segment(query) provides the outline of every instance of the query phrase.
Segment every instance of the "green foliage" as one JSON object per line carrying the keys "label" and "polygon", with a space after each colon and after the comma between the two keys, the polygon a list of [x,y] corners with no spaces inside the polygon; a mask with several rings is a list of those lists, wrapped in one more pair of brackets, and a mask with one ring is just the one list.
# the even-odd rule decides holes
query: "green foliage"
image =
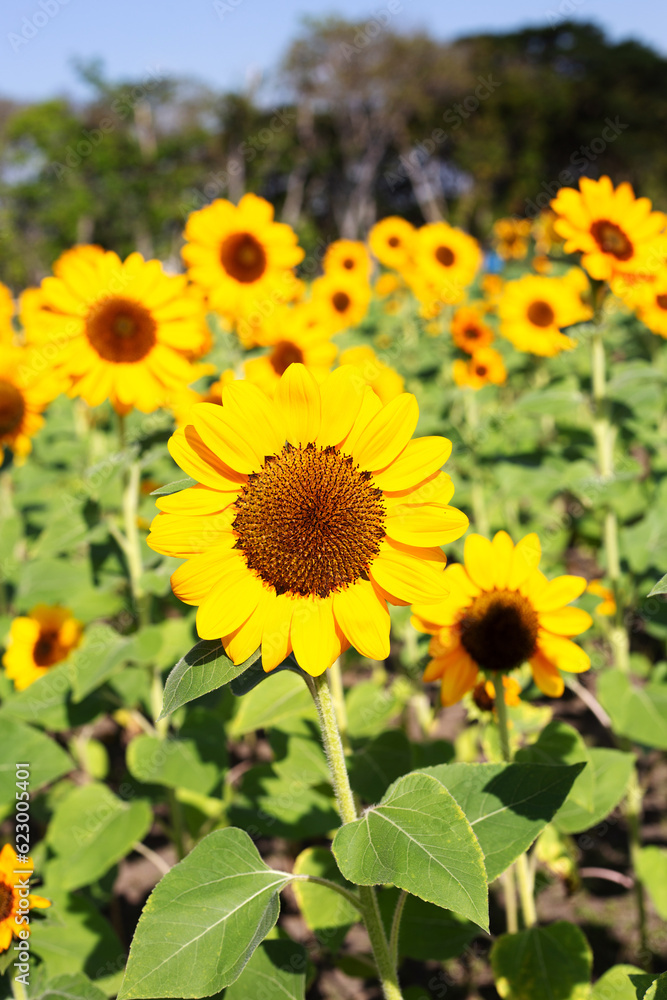
{"label": "green foliage", "polygon": [[643,686],[635,685],[626,674],[618,670],[608,670],[600,678],[598,684],[598,696],[601,703],[611,717],[614,730],[618,735],[629,739],[646,746],[667,750],[667,684],[650,682]]}
{"label": "green foliage", "polygon": [[236,666],[225,654],[220,641],[200,640],[191,650],[182,657],[170,673],[165,686],[161,718],[165,717],[184,705],[227,684],[246,670],[258,659],[258,651],[244,662]]}
{"label": "green foliage", "polygon": [[591,950],[582,931],[576,926],[561,920],[546,927],[534,927],[519,933],[502,935],[495,943],[490,954],[497,988],[501,997],[519,1000],[588,1000],[592,958]]}

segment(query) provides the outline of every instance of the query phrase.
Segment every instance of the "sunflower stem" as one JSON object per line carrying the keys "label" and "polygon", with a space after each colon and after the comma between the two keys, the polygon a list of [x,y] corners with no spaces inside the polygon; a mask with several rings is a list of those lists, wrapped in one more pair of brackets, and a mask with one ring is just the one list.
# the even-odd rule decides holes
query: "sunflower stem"
{"label": "sunflower stem", "polygon": [[[344,824],[354,822],[358,816],[345,759],[345,753],[337,720],[334,702],[327,677],[325,673],[317,677],[306,679],[317,709],[322,737],[341,818]],[[369,936],[385,1000],[403,1000],[396,969],[391,955],[388,941],[380,915],[376,891],[373,886],[358,886],[361,913]]]}
{"label": "sunflower stem", "polygon": [[394,968],[398,966],[399,949],[400,929],[403,912],[408,895],[406,891],[402,890],[397,901],[392,921],[390,940],[390,952]]}
{"label": "sunflower stem", "polygon": [[27,1000],[27,992],[26,987],[23,982],[12,976],[12,992],[15,1000]]}
{"label": "sunflower stem", "polygon": [[518,910],[516,890],[516,882],[514,866],[510,866],[503,875],[504,889],[504,898],[507,933],[517,933],[519,929],[518,918]]}
{"label": "sunflower stem", "polygon": [[350,746],[348,734],[348,723],[343,682],[342,677],[341,663],[340,657],[335,660],[330,669],[330,688],[342,743],[346,753],[350,751]]}
{"label": "sunflower stem", "polygon": [[638,873],[638,860],[641,849],[641,828],[640,824],[642,808],[642,791],[638,776],[636,767],[634,767],[629,781],[625,805],[625,814],[628,827],[628,835],[630,850],[630,855],[634,876],[634,889],[636,901],[640,949],[640,959],[643,967],[648,969],[650,965],[650,952],[648,938],[644,885]]}

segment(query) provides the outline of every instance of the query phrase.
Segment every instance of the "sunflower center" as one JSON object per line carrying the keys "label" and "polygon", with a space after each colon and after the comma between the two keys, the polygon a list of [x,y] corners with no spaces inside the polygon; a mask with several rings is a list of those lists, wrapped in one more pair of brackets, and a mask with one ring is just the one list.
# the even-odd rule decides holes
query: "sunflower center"
{"label": "sunflower center", "polygon": [[342,291],[337,291],[332,298],[332,303],[337,312],[343,313],[350,307],[351,300],[348,294]]}
{"label": "sunflower center", "polygon": [[343,267],[348,270],[352,270],[355,266],[355,261],[351,258],[346,258],[343,262]]}
{"label": "sunflower center", "polygon": [[656,296],[656,303],[659,308],[663,310],[667,310],[667,294],[660,294]]}
{"label": "sunflower center", "polygon": [[440,264],[446,267],[451,267],[455,260],[455,254],[448,246],[438,246],[435,252],[435,257]]}
{"label": "sunflower center", "polygon": [[555,314],[553,308],[546,302],[541,300],[537,300],[530,303],[527,312],[527,316],[530,322],[537,327],[544,328],[551,326],[554,322],[555,318]]}
{"label": "sunflower center", "polygon": [[250,476],[237,501],[233,527],[238,537],[236,545],[242,552],[248,566],[279,594],[287,593],[325,597],[365,576],[378,553],[384,533],[385,512],[381,491],[374,487],[369,473],[358,469],[351,458],[330,446],[322,448],[310,443],[304,448],[287,444],[278,455],[267,457],[259,473]]}
{"label": "sunflower center", "polygon": [[475,370],[477,375],[481,377],[485,376],[486,375],[488,370],[486,366],[484,365],[477,365]]}
{"label": "sunflower center", "polygon": [[148,310],[137,302],[120,297],[115,297],[100,303],[93,307],[86,320],[86,334],[91,345],[102,359],[115,363],[134,363],[142,360],[156,344],[156,323]]}
{"label": "sunflower center", "polygon": [[248,233],[235,233],[226,238],[223,242],[220,249],[220,260],[223,267],[230,276],[241,283],[251,283],[256,281],[264,274],[267,264],[266,252],[260,242],[252,235]]}
{"label": "sunflower center", "polygon": [[25,413],[25,403],[22,394],[14,384],[0,377],[0,435],[9,434],[16,430],[20,427]]}
{"label": "sunflower center", "polygon": [[14,902],[14,895],[11,886],[0,880],[0,924],[11,915]]}
{"label": "sunflower center", "polygon": [[304,360],[303,353],[299,347],[290,341],[284,340],[277,343],[268,359],[277,375],[281,376],[292,363],[303,363]]}
{"label": "sunflower center", "polygon": [[505,672],[517,667],[534,654],[538,630],[538,616],[528,600],[515,591],[497,590],[482,593],[464,613],[459,622],[460,640],[465,649],[480,667],[487,670]]}
{"label": "sunflower center", "polygon": [[474,340],[478,339],[480,336],[480,332],[478,328],[471,326],[464,329],[464,335],[467,339]]}
{"label": "sunflower center", "polygon": [[62,646],[59,641],[57,632],[53,631],[46,631],[41,633],[33,648],[33,657],[36,665],[42,667],[49,667],[60,661],[64,658]]}
{"label": "sunflower center", "polygon": [[591,227],[591,234],[602,251],[612,255],[618,259],[624,261],[630,259],[633,253],[633,245],[621,228],[616,224],[606,220],[598,220]]}
{"label": "sunflower center", "polygon": [[390,236],[387,241],[388,245],[393,248],[399,247],[401,240],[396,236]]}

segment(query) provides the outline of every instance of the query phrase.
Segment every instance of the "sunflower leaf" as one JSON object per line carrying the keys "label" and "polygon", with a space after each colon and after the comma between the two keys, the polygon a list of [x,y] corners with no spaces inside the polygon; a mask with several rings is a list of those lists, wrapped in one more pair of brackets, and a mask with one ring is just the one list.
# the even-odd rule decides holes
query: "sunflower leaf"
{"label": "sunflower leaf", "polygon": [[654,586],[647,596],[650,597],[667,593],[667,574],[665,574]]}
{"label": "sunflower leaf", "polygon": [[564,920],[545,927],[534,927],[519,933],[502,935],[495,943],[491,952],[491,960],[498,991],[501,997],[510,997],[514,1000],[541,1000],[547,996],[552,1000],[585,1000],[589,997],[592,960],[592,953],[583,932],[576,926]]}
{"label": "sunflower leaf", "polygon": [[185,654],[169,674],[165,686],[161,719],[172,713],[177,709],[201,696],[224,686],[247,670],[259,658],[259,649],[243,663],[236,665],[226,656],[220,640],[201,640]]}
{"label": "sunflower leaf", "polygon": [[414,772],[398,779],[389,789],[379,804],[367,810],[362,818],[339,828],[333,842],[333,851],[342,874],[351,882],[361,885],[392,884],[425,900],[469,918],[483,928],[488,930],[488,890],[482,850],[469,822],[451,793],[433,775]]}
{"label": "sunflower leaf", "polygon": [[290,874],[270,869],[262,860],[250,837],[239,829],[230,827],[210,833],[178,864],[167,873],[154,889],[145,906],[134,936],[119,999],[164,997],[206,997],[218,992],[238,979],[255,950],[275,924],[279,913],[279,893],[290,879]]}
{"label": "sunflower leaf", "polygon": [[170,495],[190,487],[196,484],[198,481],[190,477],[185,477],[185,478],[165,485],[153,491],[148,495],[153,496],[163,496]]}

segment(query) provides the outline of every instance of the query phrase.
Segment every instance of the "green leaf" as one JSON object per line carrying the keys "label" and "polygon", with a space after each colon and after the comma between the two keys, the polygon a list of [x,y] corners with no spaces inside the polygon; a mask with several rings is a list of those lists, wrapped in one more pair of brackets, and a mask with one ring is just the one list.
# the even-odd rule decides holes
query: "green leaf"
{"label": "green leaf", "polygon": [[[580,734],[571,726],[558,720],[553,720],[542,731],[536,742],[518,751],[516,755],[516,762],[537,763],[556,765],[584,763],[590,765],[590,753]],[[575,802],[583,808],[591,808],[594,784],[591,766],[584,768],[578,777],[570,793],[569,800]]]}
{"label": "green leaf", "polygon": [[640,969],[631,965],[618,965],[612,967],[599,978],[592,988],[590,1000],[636,1000],[636,991],[629,977],[633,973],[641,973]]}
{"label": "green leaf", "polygon": [[160,487],[149,494],[151,496],[167,496],[197,484],[197,480],[193,479],[190,477],[186,477],[182,479]]}
{"label": "green leaf", "polygon": [[667,574],[665,574],[654,586],[647,596],[650,597],[667,593]]}
{"label": "green leaf", "polygon": [[[360,920],[359,911],[340,894],[322,885],[296,879],[292,885],[302,916],[310,930],[314,932],[320,942],[332,951],[337,951],[351,926]],[[306,874],[329,880],[345,887],[352,891],[355,887],[347,882],[340,873],[330,849],[322,847],[310,847],[303,851],[296,859],[293,870],[295,874]]]}
{"label": "green leaf", "polygon": [[635,988],[637,1000],[667,1000],[667,973],[663,973],[656,977],[649,974],[631,974],[629,977]]}
{"label": "green leaf", "polygon": [[[65,889],[75,889],[93,882],[102,876],[117,862],[128,854],[135,842],[143,840],[152,823],[152,814],[149,804],[144,799],[126,803],[113,794],[107,786],[99,783],[91,783],[74,789],[59,802],[47,832],[47,842],[58,857],[51,865],[51,869],[58,872],[60,886]],[[72,853],[75,847],[76,853],[75,860]]]}
{"label": "green leaf", "polygon": [[597,691],[599,700],[611,718],[614,732],[642,745],[667,750],[667,684],[649,683],[642,687],[634,685],[626,674],[619,670],[608,670],[600,674]]}
{"label": "green leaf", "polygon": [[400,709],[400,703],[393,690],[373,681],[366,681],[355,685],[346,693],[346,703],[348,718],[348,730],[351,737],[355,738],[375,736],[384,730],[389,722],[397,713]]}
{"label": "green leaf", "polygon": [[55,780],[70,771],[74,766],[68,754],[53,740],[42,732],[10,718],[5,718],[0,726],[0,803],[15,801],[16,783],[16,763],[30,763],[29,791],[34,793],[46,784]]}
{"label": "green leaf", "polygon": [[122,636],[107,624],[95,624],[85,631],[81,644],[70,656],[68,662],[72,678],[73,698],[74,703],[81,702],[87,695],[96,689],[112,675],[121,670],[131,645],[130,640]]}
{"label": "green leaf", "polygon": [[[459,956],[468,943],[479,934],[478,928],[472,923],[441,907],[426,902],[413,895],[408,895],[404,907],[401,921],[399,939],[399,956],[420,961],[445,961]],[[389,936],[399,892],[395,889],[383,888],[379,894],[379,905],[385,927]]]}
{"label": "green leaf", "polygon": [[36,993],[31,993],[31,1000],[106,1000],[106,993],[97,986],[83,973],[78,973],[62,975],[49,979],[43,987]]}
{"label": "green leaf", "polygon": [[254,952],[240,976],[224,993],[225,1000],[304,1000],[305,996],[307,957],[305,950],[302,946],[290,940],[277,940],[271,939],[263,942]]}
{"label": "green leaf", "polygon": [[362,818],[338,829],[333,842],[333,851],[342,874],[350,881],[359,885],[393,884],[427,901],[452,910],[488,929],[488,891],[482,851],[465,815],[451,794],[431,775],[414,772],[401,778],[390,787],[380,804],[367,810]]}
{"label": "green leaf", "polygon": [[166,874],[153,891],[143,910],[131,945],[128,963],[119,998],[197,998],[210,996],[239,978],[254,951],[275,924],[279,913],[279,892],[291,878],[288,874],[272,870],[264,863],[248,835],[234,827],[213,832],[196,845],[190,854]]}
{"label": "green leaf", "polygon": [[255,837],[261,834],[294,840],[323,835],[339,826],[340,820],[331,791],[324,792],[297,777],[284,777],[275,773],[272,765],[258,765],[245,773],[235,800],[230,806],[228,814],[230,822],[243,828]]}
{"label": "green leaf", "polygon": [[27,688],[9,697],[0,707],[0,715],[3,719],[10,716],[56,732],[67,730],[89,722],[102,711],[102,704],[93,697],[89,697],[84,703],[73,705],[70,700],[71,688],[70,670],[68,661],[63,661],[50,668],[48,673],[39,678]]}
{"label": "green leaf", "polygon": [[354,751],[349,760],[350,780],[353,790],[368,802],[377,802],[382,796],[393,781],[412,769],[412,748],[403,730],[389,730],[370,741],[354,747]]}
{"label": "green leaf", "polygon": [[249,668],[259,656],[259,649],[241,664],[236,665],[227,657],[219,640],[201,640],[178,662],[169,675],[166,681],[160,718],[164,718],[186,703],[222,687]]}
{"label": "green leaf", "polygon": [[554,818],[554,823],[562,833],[576,834],[595,826],[608,816],[623,798],[634,766],[635,759],[633,754],[607,748],[591,748],[590,755],[594,786],[592,801],[587,810],[568,798]]}
{"label": "green leaf", "polygon": [[290,671],[298,675],[303,679],[307,679],[308,675],[297,663],[291,653],[285,660],[271,671],[267,673],[263,668],[262,664],[259,660],[241,675],[233,679],[230,686],[233,694],[237,697],[243,697],[269,677],[286,670]]}
{"label": "green leaf", "polygon": [[546,927],[534,927],[516,934],[506,934],[497,939],[491,951],[491,961],[499,996],[513,1000],[589,1000],[592,954],[586,938],[579,928],[562,920]]}
{"label": "green leaf", "polygon": [[658,914],[663,921],[667,921],[667,849],[656,846],[642,847],[638,852],[635,864],[637,874],[649,895]]}
{"label": "green leaf", "polygon": [[330,784],[331,778],[325,754],[318,739],[309,739],[298,734],[286,733],[273,727],[268,734],[269,742],[274,753],[274,760],[271,765],[273,772],[284,781],[297,782],[308,786]]}
{"label": "green leaf", "polygon": [[220,780],[221,770],[215,763],[202,760],[196,740],[177,737],[164,740],[156,736],[141,734],[132,740],[127,749],[127,766],[132,776],[142,783],[163,785],[170,788],[187,788],[204,795],[209,794]]}
{"label": "green leaf", "polygon": [[520,763],[504,764],[458,763],[425,769],[425,773],[433,775],[453,796],[465,814],[480,844],[484,855],[488,881],[492,881],[510,866],[530,845],[553,817],[565,800],[577,776],[585,765],[560,766]]}
{"label": "green leaf", "polygon": [[309,691],[302,679],[289,671],[271,673],[266,681],[253,689],[239,701],[239,707],[229,726],[229,736],[236,738],[259,729],[266,729],[273,726],[280,726],[296,718],[317,720],[316,711]]}

